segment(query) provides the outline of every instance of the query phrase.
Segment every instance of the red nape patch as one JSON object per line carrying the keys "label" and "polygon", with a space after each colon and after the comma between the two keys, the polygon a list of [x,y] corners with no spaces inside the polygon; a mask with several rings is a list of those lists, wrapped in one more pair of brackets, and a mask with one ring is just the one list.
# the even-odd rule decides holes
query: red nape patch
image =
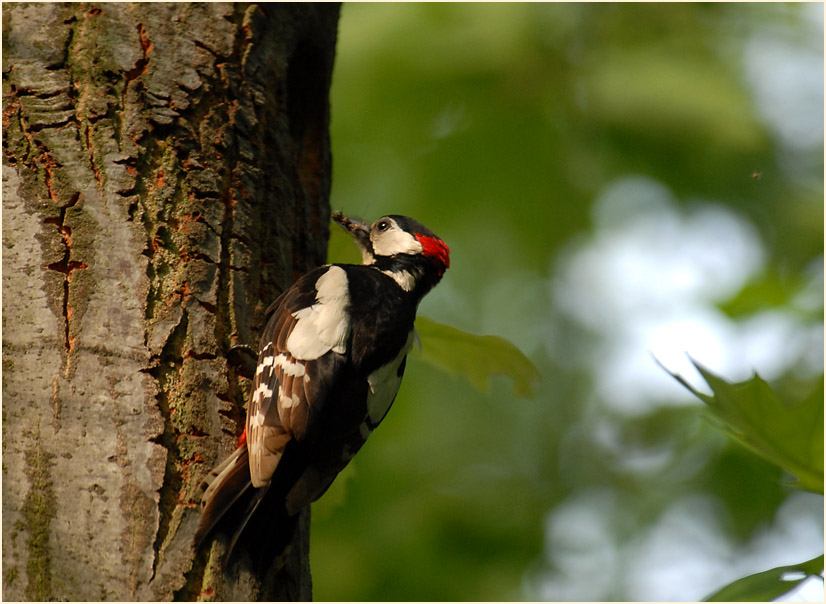
{"label": "red nape patch", "polygon": [[246,445],[247,443],[246,426],[243,432],[240,436],[239,436],[236,449]]}
{"label": "red nape patch", "polygon": [[449,268],[450,264],[449,253],[449,248],[441,239],[420,234],[415,234],[416,240],[422,245],[423,253],[426,257],[432,258],[439,261],[445,268]]}

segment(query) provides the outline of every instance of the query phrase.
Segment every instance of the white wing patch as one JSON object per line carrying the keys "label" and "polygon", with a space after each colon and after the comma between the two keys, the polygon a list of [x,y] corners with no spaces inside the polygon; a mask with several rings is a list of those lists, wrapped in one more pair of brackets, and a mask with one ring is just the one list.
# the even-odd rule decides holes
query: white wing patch
{"label": "white wing patch", "polygon": [[350,327],[347,309],[349,302],[349,290],[346,272],[341,267],[332,266],[316,281],[316,303],[309,307],[298,310],[292,314],[297,321],[286,343],[287,351],[297,360],[311,360],[319,358],[331,350],[343,354],[346,350],[346,341],[349,336]]}
{"label": "white wing patch", "polygon": [[379,368],[368,376],[369,391],[367,401],[368,416],[371,423],[375,426],[384,418],[398,391],[402,379],[398,374],[399,367],[412,347],[415,337],[415,330],[412,330],[406,342],[395,359],[389,363]]}

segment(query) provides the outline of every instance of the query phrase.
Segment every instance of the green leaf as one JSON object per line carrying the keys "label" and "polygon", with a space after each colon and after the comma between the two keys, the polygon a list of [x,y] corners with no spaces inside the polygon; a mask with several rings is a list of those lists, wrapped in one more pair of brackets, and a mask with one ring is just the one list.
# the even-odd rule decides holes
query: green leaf
{"label": "green leaf", "polygon": [[697,362],[692,361],[711,389],[714,395],[706,395],[696,390],[682,377],[672,373],[673,377],[709,406],[714,424],[731,438],[770,462],[794,474],[798,480],[797,486],[823,495],[824,455],[824,387],[822,374],[814,391],[800,403],[790,405],[779,400],[765,381],[756,374],[749,380],[737,383],[730,383],[714,374]]}
{"label": "green leaf", "polygon": [[[724,601],[739,602],[751,602],[770,601],[795,588],[810,576],[818,575],[822,572],[824,565],[824,556],[822,555],[811,560],[796,565],[782,566],[744,577],[724,587],[705,600],[715,602]],[[793,578],[789,579],[790,574]]]}
{"label": "green leaf", "polygon": [[[802,278],[782,274],[776,270],[770,270],[754,278],[729,300],[722,302],[717,306],[728,316],[734,318],[742,318],[770,308],[782,308],[790,311],[793,307],[791,303],[794,296],[800,293],[805,284]],[[819,313],[822,318],[822,307]]]}
{"label": "green leaf", "polygon": [[514,394],[524,397],[532,397],[540,375],[539,370],[514,344],[501,337],[489,335],[481,336],[472,334],[450,326],[444,325],[420,316],[415,323],[422,345],[421,358],[432,365],[448,373],[461,376],[468,380],[474,388],[484,393],[490,392],[490,376],[501,374],[509,376],[513,381]]}

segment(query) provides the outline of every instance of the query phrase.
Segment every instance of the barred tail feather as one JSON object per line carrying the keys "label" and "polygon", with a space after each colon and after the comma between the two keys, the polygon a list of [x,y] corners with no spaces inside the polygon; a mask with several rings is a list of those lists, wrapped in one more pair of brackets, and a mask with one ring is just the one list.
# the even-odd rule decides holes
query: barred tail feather
{"label": "barred tail feather", "polygon": [[246,444],[244,444],[218,466],[212,470],[201,486],[204,491],[201,499],[203,508],[199,526],[194,538],[194,544],[197,549],[237,501],[251,486],[250,475],[248,465],[248,453]]}
{"label": "barred tail feather", "polygon": [[[209,535],[215,530],[232,535],[222,564],[226,570],[236,549],[248,552],[254,563],[259,564],[279,558],[292,541],[298,518],[297,512],[288,514],[284,502],[286,494],[307,465],[302,451],[293,441],[287,446],[278,469],[271,482],[259,488],[252,488],[246,440],[242,439],[242,445],[210,473],[201,485],[203,490],[201,519],[194,538],[195,549],[199,548]],[[254,523],[256,530],[244,530]],[[254,515],[257,519],[250,523]]]}

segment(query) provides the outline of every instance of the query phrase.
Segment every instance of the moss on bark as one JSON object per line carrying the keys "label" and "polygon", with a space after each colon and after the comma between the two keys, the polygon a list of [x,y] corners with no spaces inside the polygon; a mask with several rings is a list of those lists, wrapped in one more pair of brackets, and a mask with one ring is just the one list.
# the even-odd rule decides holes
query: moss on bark
{"label": "moss on bark", "polygon": [[50,469],[51,454],[44,450],[42,445],[39,425],[31,435],[31,445],[25,452],[25,473],[29,480],[29,486],[22,509],[23,527],[27,534],[26,541],[27,556],[26,571],[27,584],[25,590],[25,597],[31,601],[45,601],[53,599],[52,588],[52,567],[49,543],[51,523],[56,514],[56,505]]}

